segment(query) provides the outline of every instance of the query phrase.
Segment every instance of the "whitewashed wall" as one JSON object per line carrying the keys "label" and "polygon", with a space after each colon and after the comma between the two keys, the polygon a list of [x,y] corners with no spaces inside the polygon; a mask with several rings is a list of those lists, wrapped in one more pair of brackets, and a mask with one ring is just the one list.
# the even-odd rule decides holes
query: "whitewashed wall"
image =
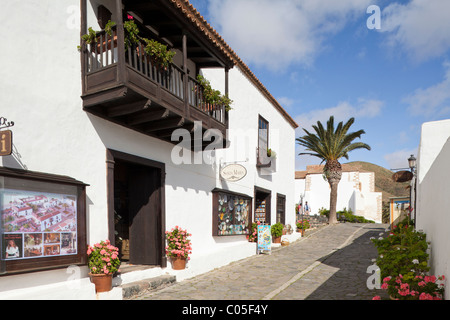
{"label": "whitewashed wall", "polygon": [[[244,75],[238,68],[230,70],[230,98],[234,100],[233,109],[230,113],[230,139],[232,143],[230,149],[215,152],[219,162],[215,165],[175,165],[171,160],[172,145],[130,130],[86,113],[82,110],[81,89],[80,55],[76,48],[79,43],[79,0],[29,0],[4,2],[0,15],[2,23],[0,35],[5,43],[15,44],[0,51],[2,74],[7,75],[0,78],[0,86],[5,94],[0,95],[0,115],[14,122],[13,132],[16,155],[0,158],[0,165],[10,167],[21,167],[25,165],[29,170],[70,176],[91,185],[87,188],[87,241],[91,244],[107,238],[106,149],[108,148],[166,163],[166,225],[168,230],[178,224],[192,233],[193,254],[187,270],[177,274],[181,278],[186,278],[256,253],[255,245],[247,242],[244,235],[221,238],[211,236],[212,216],[212,190],[216,187],[246,194],[253,198],[255,185],[272,191],[272,223],[276,216],[276,192],[286,195],[286,223],[295,224],[294,199],[294,172],[295,142],[294,129]],[[67,291],[70,275],[64,270],[40,272],[38,277],[20,275],[0,277],[0,299],[35,297],[35,293],[28,288],[49,288],[49,298],[93,298],[93,286],[86,281],[87,268],[83,267],[76,276],[82,277],[76,289]],[[277,152],[277,171],[272,175],[261,175],[256,169],[256,157],[258,113],[270,122],[270,147]],[[238,183],[227,183],[219,179],[220,162],[243,161],[249,174]],[[204,72],[214,87],[224,92],[224,70],[208,70]],[[93,13],[94,1],[88,1],[88,25],[98,29]],[[109,9],[114,11],[113,1],[109,1]],[[248,131],[241,140],[243,127]]]}
{"label": "whitewashed wall", "polygon": [[[374,192],[374,173],[366,172],[343,172],[338,187],[337,212],[345,208],[352,210],[355,215],[360,215],[381,224],[381,192]],[[311,208],[311,214],[318,214],[318,210],[322,208],[329,209],[330,197],[330,188],[328,182],[323,178],[322,174],[308,174],[306,179],[296,179],[296,198],[300,198],[300,194],[304,194],[304,202],[307,201]]]}
{"label": "whitewashed wall", "polygon": [[[427,235],[427,240],[431,242],[431,257],[430,262],[432,267],[431,273],[438,275],[444,275],[448,278],[450,274],[450,255],[448,249],[450,245],[449,228],[450,230],[450,216],[449,214],[450,202],[449,192],[450,188],[450,172],[449,168],[450,158],[450,120],[444,120],[440,121],[423,123],[422,128],[417,167],[417,196],[416,229],[424,231]],[[447,300],[450,298],[450,291],[447,288],[445,296]],[[445,285],[448,287],[448,280]]]}

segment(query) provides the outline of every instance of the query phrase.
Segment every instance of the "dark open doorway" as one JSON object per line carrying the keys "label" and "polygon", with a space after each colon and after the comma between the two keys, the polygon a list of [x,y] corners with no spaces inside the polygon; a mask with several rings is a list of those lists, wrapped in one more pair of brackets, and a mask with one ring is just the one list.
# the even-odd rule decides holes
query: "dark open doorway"
{"label": "dark open doorway", "polygon": [[271,223],[271,191],[259,187],[255,187],[255,195],[254,200],[255,202],[254,221],[269,224]]}
{"label": "dark open doorway", "polygon": [[109,198],[109,223],[110,237],[119,248],[122,261],[135,265],[149,265],[166,267],[164,248],[165,215],[164,204],[164,179],[165,173],[164,164],[115,151],[109,150],[108,191],[113,194]]}

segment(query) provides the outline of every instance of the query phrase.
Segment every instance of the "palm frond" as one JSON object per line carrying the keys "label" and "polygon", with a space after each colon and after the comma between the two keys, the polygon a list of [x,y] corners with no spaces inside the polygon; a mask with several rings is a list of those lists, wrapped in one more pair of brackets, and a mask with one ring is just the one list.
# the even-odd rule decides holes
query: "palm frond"
{"label": "palm frond", "polygon": [[312,127],[315,133],[310,132],[304,128],[305,135],[296,139],[297,143],[305,148],[305,152],[300,153],[299,155],[307,155],[314,156],[326,161],[338,160],[343,157],[348,159],[348,153],[353,150],[363,148],[369,150],[371,150],[370,146],[361,142],[353,142],[356,138],[361,138],[361,135],[365,134],[364,129],[349,133],[348,132],[355,120],[354,118],[350,118],[345,124],[342,121],[337,124],[336,129],[334,123],[334,118],[332,115],[327,122],[326,127],[319,121],[314,125]]}

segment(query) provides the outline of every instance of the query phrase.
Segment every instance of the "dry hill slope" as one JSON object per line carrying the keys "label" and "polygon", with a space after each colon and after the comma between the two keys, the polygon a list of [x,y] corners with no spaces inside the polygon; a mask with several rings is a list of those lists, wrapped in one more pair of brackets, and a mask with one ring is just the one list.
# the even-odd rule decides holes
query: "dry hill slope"
{"label": "dry hill slope", "polygon": [[392,179],[393,172],[392,171],[377,165],[371,163],[359,161],[350,162],[346,165],[350,165],[355,168],[355,170],[369,171],[375,173],[375,192],[382,192],[383,202],[388,201],[390,197],[409,196],[409,182],[401,183],[394,182]]}

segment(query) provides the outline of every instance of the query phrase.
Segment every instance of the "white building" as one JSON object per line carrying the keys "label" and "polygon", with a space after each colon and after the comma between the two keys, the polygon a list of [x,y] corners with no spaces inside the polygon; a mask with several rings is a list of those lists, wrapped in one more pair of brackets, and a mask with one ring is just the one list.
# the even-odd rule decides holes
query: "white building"
{"label": "white building", "polygon": [[[422,127],[417,165],[416,180],[412,179],[412,206],[417,209],[412,211],[412,217],[416,219],[416,229],[424,231],[431,246],[430,264],[431,268],[430,273],[436,275],[444,275],[448,278],[450,274],[450,257],[448,249],[450,245],[450,239],[448,236],[448,232],[450,225],[450,217],[448,213],[450,206],[450,198],[447,193],[450,188],[450,171],[448,166],[450,159],[450,120],[443,120],[424,123]],[[445,295],[447,301],[450,297],[450,290],[446,290]],[[417,196],[414,195],[414,185],[415,181]],[[448,287],[448,280],[445,285]]]}
{"label": "white building", "polygon": [[[0,157],[0,193],[3,188],[52,196],[56,194],[73,197],[77,211],[77,254],[63,258],[65,263],[52,270],[53,257],[27,259],[27,274],[22,260],[0,261],[0,299],[33,299],[38,292],[41,299],[89,299],[95,296],[86,265],[86,246],[107,239],[118,241],[118,236],[129,241],[130,263],[152,266],[144,271],[124,273],[114,280],[117,285],[172,272],[181,280],[257,253],[256,245],[246,240],[246,228],[254,219],[255,210],[265,205],[265,221],[271,223],[280,222],[295,225],[294,188],[295,129],[297,125],[237,55],[187,1],[175,0],[135,1],[131,0],[31,0],[4,4],[0,34],[5,43],[14,43],[9,49],[0,51],[0,62],[4,76],[0,80],[4,94],[0,95],[0,127],[13,120],[15,125],[1,130],[13,131],[13,155]],[[149,61],[136,48],[125,52],[123,20],[132,15],[143,35],[165,43],[177,53],[167,78],[149,67]],[[192,233],[193,253],[185,271],[173,271],[165,255],[164,232],[178,225]],[[227,236],[219,235],[220,216],[217,210],[218,199],[224,196],[245,201],[249,215],[245,224],[226,225]],[[198,71],[216,88],[233,100],[229,113],[223,106],[205,107],[196,96],[198,85],[194,79]],[[79,39],[88,29],[101,30],[109,19],[117,23],[111,37],[100,31],[97,46],[86,45]],[[245,167],[246,175],[239,181],[221,179],[220,172],[231,163]],[[219,137],[218,132],[226,138],[210,153],[202,151],[211,144],[210,136]],[[190,138],[194,147],[190,152],[178,147]],[[269,147],[277,153],[276,159],[267,159],[266,151]],[[175,129],[177,134],[189,134],[171,142]],[[8,168],[29,170],[22,175]],[[23,234],[7,234],[12,239]]]}
{"label": "white building", "polygon": [[[352,210],[354,214],[376,222],[381,224],[382,218],[382,192],[375,192],[375,173],[358,170],[346,164],[342,164],[342,177],[338,186],[337,211],[345,210],[344,208]],[[312,165],[307,167],[307,171],[297,171],[295,175],[295,195],[296,203],[301,203],[305,204],[307,200],[311,210],[310,214],[319,214],[318,211],[322,208],[329,209],[330,193],[330,187],[323,174],[323,165]]]}

